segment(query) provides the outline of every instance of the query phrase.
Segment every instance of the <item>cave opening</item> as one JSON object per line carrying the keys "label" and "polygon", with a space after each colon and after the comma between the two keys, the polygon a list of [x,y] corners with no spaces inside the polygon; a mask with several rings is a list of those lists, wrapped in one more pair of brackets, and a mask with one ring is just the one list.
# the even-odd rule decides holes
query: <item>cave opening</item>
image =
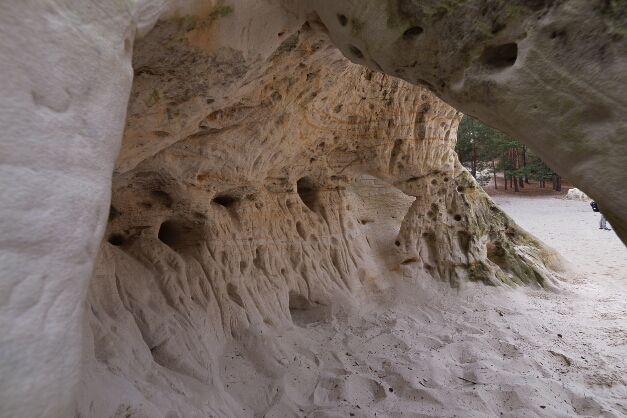
{"label": "cave opening", "polygon": [[498,71],[503,70],[514,65],[517,59],[518,47],[516,43],[509,43],[498,46],[486,48],[480,59],[484,66],[490,69]]}
{"label": "cave opening", "polygon": [[226,195],[221,195],[214,197],[213,202],[217,204],[226,208],[231,208],[237,203],[238,199],[232,196]]}
{"label": "cave opening", "polygon": [[419,35],[423,33],[423,28],[419,26],[415,26],[406,30],[403,34],[403,38],[408,40],[414,38]]}
{"label": "cave opening", "polygon": [[289,308],[292,312],[292,310],[305,310],[311,308],[312,305],[309,300],[302,295],[292,291],[289,294]]}
{"label": "cave opening", "polygon": [[176,243],[180,241],[180,230],[174,222],[170,221],[166,221],[161,224],[158,234],[158,239],[162,242],[172,248]]}
{"label": "cave opening", "polygon": [[297,192],[302,201],[310,210],[314,212],[318,212],[317,209],[320,203],[320,200],[318,188],[315,182],[309,177],[303,177],[297,181]]}
{"label": "cave opening", "polygon": [[118,234],[111,234],[107,240],[111,245],[118,246],[122,246],[124,243],[124,238],[122,235]]}
{"label": "cave opening", "polygon": [[154,190],[150,191],[150,196],[155,200],[161,204],[166,208],[172,208],[172,207],[174,203],[174,199],[167,193],[161,190]]}

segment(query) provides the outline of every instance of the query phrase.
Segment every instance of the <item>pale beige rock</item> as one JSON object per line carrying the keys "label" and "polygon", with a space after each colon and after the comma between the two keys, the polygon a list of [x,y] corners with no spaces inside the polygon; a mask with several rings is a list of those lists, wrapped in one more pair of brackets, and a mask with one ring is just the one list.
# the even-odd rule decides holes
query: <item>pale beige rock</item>
{"label": "pale beige rock", "polygon": [[[295,312],[313,312],[340,301],[348,309],[391,289],[403,279],[443,280],[455,285],[468,279],[488,284],[517,283],[556,285],[560,257],[521,230],[493,204],[458,161],[453,151],[460,114],[428,91],[348,62],[324,35],[306,25],[284,42],[273,55],[249,71],[235,52],[219,48],[212,56],[188,46],[188,40],[204,28],[189,30],[185,39],[172,39],[165,49],[162,34],[183,24],[177,19],[158,23],[151,34],[136,46],[136,57],[152,56],[158,62],[160,53],[183,50],[187,61],[199,66],[180,73],[159,71],[136,59],[136,79],[131,96],[126,132],[113,181],[113,196],[109,222],[87,302],[85,383],[78,407],[83,415],[107,416],[128,409],[139,415],[170,408],[188,417],[196,413],[241,416],[248,404],[239,392],[232,392],[221,374],[223,359],[235,347],[256,368],[255,379],[283,379],[290,356],[276,335],[293,326]],[[193,74],[216,62],[210,70],[231,75],[238,87],[222,98],[220,106],[203,96],[206,89],[194,88]],[[101,386],[126,393],[113,396],[94,389]],[[169,394],[161,400],[146,394],[151,389]],[[273,404],[258,398],[258,414]],[[202,393],[211,394],[198,404],[188,401]],[[146,383],[146,374],[158,373],[158,381]],[[168,133],[181,131],[187,126],[183,140]],[[311,407],[328,403],[315,397]],[[143,129],[159,127],[150,137]],[[189,88],[187,95],[174,96]]]}
{"label": "pale beige rock", "polygon": [[624,242],[627,238],[627,193],[623,192],[626,179],[627,155],[624,151],[627,128],[625,87],[627,60],[627,7],[620,1],[601,2],[574,0],[544,1],[449,1],[377,0],[365,2],[338,2],[334,0],[317,0],[312,3],[328,29],[335,44],[352,60],[429,88],[448,103],[527,144],[554,169],[598,202]]}
{"label": "pale beige rock", "polygon": [[580,190],[576,188],[571,188],[563,198],[563,199],[568,200],[588,201],[592,200],[584,193]]}
{"label": "pale beige rock", "polygon": [[[284,95],[278,99],[244,80],[263,80],[269,56],[308,19],[322,19],[336,45],[353,60],[424,85],[455,106],[534,146],[541,156],[601,204],[619,235],[626,238],[623,141],[625,68],[624,11],[619,1],[599,4],[577,0],[550,2],[494,2],[482,10],[483,2],[419,2],[236,1],[230,2],[165,1],[69,2],[7,1],[0,3],[0,109],[1,113],[0,286],[0,416],[72,416],[80,377],[81,323],[84,319],[86,366],[78,409],[85,415],[186,415],[201,411],[221,416],[236,415],[244,401],[219,388],[223,377],[210,356],[225,344],[240,344],[265,370],[246,375],[267,385],[281,373],[282,349],[264,335],[294,316],[284,304],[292,289],[293,309],[330,298],[384,292],[394,274],[370,282],[371,274],[396,265],[407,278],[431,265],[431,277],[454,282],[468,275],[463,265],[483,265],[490,280],[510,280],[506,270],[525,269],[521,277],[552,274],[541,266],[552,263],[522,234],[507,235],[513,227],[500,214],[464,226],[442,212],[442,221],[417,216],[425,201],[417,201],[398,234],[399,245],[391,252],[385,244],[399,219],[384,219],[388,226],[372,225],[371,244],[359,232],[357,213],[359,190],[390,190],[366,175],[378,177],[419,198],[438,187],[442,200],[476,219],[491,211],[484,198],[439,185],[412,186],[414,174],[438,181],[438,174],[407,169],[440,160],[457,184],[471,190],[444,141],[455,112],[441,103],[426,113],[444,119],[445,125],[425,124],[443,144],[428,152],[415,152],[409,140],[397,146],[370,136],[387,125],[348,119],[353,113],[366,114],[365,100],[347,113],[314,113],[299,124],[289,118],[250,126],[236,115],[262,120],[274,114],[245,107],[275,100],[285,109],[317,103],[318,97]],[[269,202],[263,225],[274,225],[252,240],[283,238],[284,247],[298,243],[301,259],[272,259],[273,251],[238,242],[257,209],[250,195]],[[143,210],[134,216],[124,211],[109,224],[106,237],[124,241],[125,252],[103,245],[88,302],[93,314],[83,318],[82,305],[105,225],[113,165],[116,169],[116,197]],[[171,249],[193,247],[200,236],[211,236],[218,247],[235,239],[239,266],[232,265],[228,253],[202,253],[217,264],[210,270]],[[194,340],[192,332],[182,334],[180,340],[197,348],[199,355],[159,337],[167,327],[193,329],[200,309],[214,332]],[[216,295],[214,305],[189,308],[191,287],[179,278],[219,277],[215,289],[201,288],[198,295]],[[363,141],[335,154],[317,147],[335,136],[318,128],[333,127]],[[267,144],[275,157],[247,169],[263,139],[300,131],[309,135]],[[134,37],[146,35],[160,18],[164,20],[144,42],[164,41],[131,64]],[[337,393],[326,389],[340,383],[342,373],[323,379],[313,399],[326,406]],[[223,192],[236,199],[233,209],[244,210],[248,217],[235,218],[209,201]],[[138,73],[121,156],[116,165],[133,68]],[[203,141],[214,138],[230,140],[239,135],[253,139],[234,148],[220,141],[210,154],[202,154]],[[292,188],[304,174],[301,193],[314,210],[293,213],[287,202],[300,203]],[[407,127],[389,126],[391,135],[422,137],[418,119]],[[253,298],[237,279],[245,273],[261,282]],[[270,388],[261,395],[278,416],[283,405]],[[408,198],[390,191],[395,213],[403,213]],[[357,386],[369,387],[371,398],[383,399],[372,375]],[[192,241],[179,238],[189,224],[203,226]],[[335,81],[347,65],[340,59],[325,79]],[[302,89],[288,79],[295,70],[288,66],[282,91]],[[493,257],[502,253],[496,242],[516,247],[504,261]],[[484,240],[488,223],[496,228],[498,241]],[[170,220],[161,234],[170,246],[159,240],[155,222]],[[167,77],[189,78],[189,89],[170,82]],[[411,228],[423,228],[437,240],[417,236]],[[339,89],[347,99],[368,91]],[[264,183],[261,174],[276,176],[277,182]],[[400,156],[407,156],[413,164],[398,166]],[[168,369],[151,360],[149,348]],[[458,235],[460,230],[471,230],[471,240]],[[290,276],[271,276],[284,267]],[[279,213],[293,223],[277,223]],[[421,114],[412,102],[410,116]],[[378,212],[375,202],[364,213]],[[288,147],[293,158],[281,159]],[[177,162],[194,162],[188,170]],[[345,78],[366,74],[348,71]],[[274,297],[277,303],[255,304]],[[353,393],[353,379],[344,393]],[[323,83],[311,92],[327,90]],[[309,243],[312,234],[323,241]]]}

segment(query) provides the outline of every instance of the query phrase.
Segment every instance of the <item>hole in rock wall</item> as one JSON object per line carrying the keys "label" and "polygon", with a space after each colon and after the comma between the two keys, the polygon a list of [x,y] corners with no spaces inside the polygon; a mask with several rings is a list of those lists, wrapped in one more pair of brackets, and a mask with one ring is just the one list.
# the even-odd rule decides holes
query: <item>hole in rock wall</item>
{"label": "hole in rock wall", "polygon": [[498,71],[513,66],[515,63],[517,58],[518,48],[516,43],[509,43],[503,45],[492,47],[488,47],[483,53],[480,59],[480,62],[489,69]]}
{"label": "hole in rock wall", "polygon": [[301,295],[294,292],[290,292],[289,297],[289,310],[304,310],[308,309],[313,305],[305,297]]}
{"label": "hole in rock wall", "polygon": [[364,59],[364,55],[360,49],[352,45],[348,45],[350,52],[355,56],[360,59]]}
{"label": "hole in rock wall", "polygon": [[227,293],[230,299],[242,308],[246,309],[245,305],[242,298],[240,294],[237,286],[232,283],[228,283],[227,286]]}
{"label": "hole in rock wall", "polygon": [[346,26],[348,22],[348,20],[346,16],[342,14],[338,14],[338,20],[341,26]]}
{"label": "hole in rock wall", "polygon": [[412,39],[419,35],[423,33],[423,28],[419,26],[415,26],[406,30],[403,34],[403,38],[407,40]]}
{"label": "hole in rock wall", "polygon": [[116,246],[120,246],[124,244],[124,238],[122,235],[118,234],[112,234],[108,239],[107,241],[112,245]]}
{"label": "hole in rock wall", "polygon": [[500,241],[492,241],[487,244],[486,248],[487,252],[487,257],[490,261],[498,266],[502,270],[506,273],[510,271],[510,266],[509,261],[507,257],[507,252],[503,245]]}
{"label": "hole in rock wall", "polygon": [[232,207],[236,204],[238,199],[232,196],[226,195],[219,195],[221,196],[216,196],[212,201],[217,204],[227,208],[231,208]]}
{"label": "hole in rock wall", "polygon": [[314,302],[313,303],[304,296],[294,291],[290,291],[289,296],[289,309],[293,324],[300,327],[307,327],[307,325],[328,319],[328,307]]}
{"label": "hole in rock wall", "polygon": [[458,234],[458,242],[461,250],[466,254],[469,252],[472,239],[471,235],[466,231],[458,231],[457,236]]}
{"label": "hole in rock wall", "polygon": [[155,200],[167,208],[171,208],[173,205],[174,201],[172,197],[167,193],[160,190],[154,190],[150,192],[150,196]]}
{"label": "hole in rock wall", "polygon": [[320,203],[319,195],[316,183],[312,179],[308,177],[303,177],[297,181],[297,192],[300,197],[302,201],[310,210],[314,212],[318,212],[318,208]]}
{"label": "hole in rock wall", "polygon": [[163,222],[159,229],[158,235],[158,239],[170,247],[176,246],[176,244],[180,242],[182,238],[182,230],[178,225],[171,221]]}

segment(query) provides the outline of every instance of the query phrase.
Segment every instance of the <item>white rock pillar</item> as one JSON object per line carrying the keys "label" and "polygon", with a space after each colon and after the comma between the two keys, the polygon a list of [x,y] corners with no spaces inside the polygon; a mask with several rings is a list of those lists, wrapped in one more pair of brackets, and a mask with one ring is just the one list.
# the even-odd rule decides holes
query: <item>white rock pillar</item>
{"label": "white rock pillar", "polygon": [[106,1],[64,1],[11,0],[0,2],[0,417],[73,417],[75,391],[78,384],[81,349],[81,325],[84,299],[94,261],[108,215],[111,175],[121,139],[132,78],[131,56],[135,31],[129,3]]}
{"label": "white rock pillar", "polygon": [[[84,299],[109,212],[112,173],[119,150],[126,116],[127,104],[133,78],[132,59],[134,38],[145,34],[161,16],[205,14],[221,3],[216,0],[103,0],[7,0],[0,3],[0,417],[68,417],[74,414],[76,391],[80,374],[81,332]],[[234,0],[226,5],[237,14],[238,36],[222,39],[247,43],[250,53],[268,56],[280,41],[276,32],[295,29],[302,18],[299,3],[292,0],[250,3],[246,0]],[[242,25],[262,33],[241,32]]]}

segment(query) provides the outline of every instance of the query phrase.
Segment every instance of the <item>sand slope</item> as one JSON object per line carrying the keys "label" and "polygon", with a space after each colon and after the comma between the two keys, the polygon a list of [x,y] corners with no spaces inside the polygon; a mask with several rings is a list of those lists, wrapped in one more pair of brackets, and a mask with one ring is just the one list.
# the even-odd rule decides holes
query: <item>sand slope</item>
{"label": "sand slope", "polygon": [[531,198],[499,195],[491,197],[498,204],[526,230],[557,250],[579,268],[604,282],[609,282],[624,288],[627,286],[627,249],[613,231],[608,232],[599,229],[600,214],[592,211],[588,202],[573,201],[550,197],[537,197]]}
{"label": "sand slope", "polygon": [[[295,326],[279,332],[263,326],[251,333],[250,344],[245,349],[234,342],[221,358],[220,373],[229,393],[245,408],[242,416],[271,417],[520,417],[627,416],[627,365],[624,354],[627,347],[627,309],[624,265],[627,251],[612,233],[598,230],[596,215],[586,209],[587,203],[564,201],[552,198],[496,198],[523,227],[561,251],[581,268],[582,273],[572,272],[557,293],[531,288],[488,287],[465,282],[458,290],[424,277],[390,273],[394,286],[362,302],[360,308],[352,310],[341,302],[307,311],[291,310]],[[593,268],[601,273],[590,274]]]}

